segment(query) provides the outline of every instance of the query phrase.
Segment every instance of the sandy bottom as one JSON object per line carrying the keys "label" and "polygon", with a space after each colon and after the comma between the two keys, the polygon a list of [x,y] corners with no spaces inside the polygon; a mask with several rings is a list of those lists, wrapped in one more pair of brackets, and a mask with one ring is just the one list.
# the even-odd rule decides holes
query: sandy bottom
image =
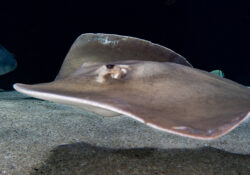
{"label": "sandy bottom", "polygon": [[109,118],[102,117],[70,106],[62,105],[25,96],[13,91],[8,92],[0,92],[0,175],[26,175],[30,174],[37,175],[106,175],[154,175],[167,174],[171,175],[186,174],[211,175],[215,174],[238,175],[245,175],[250,174],[250,120],[248,119],[230,133],[218,139],[207,141],[188,138],[156,130],[144,124],[125,116]]}
{"label": "sandy bottom", "polygon": [[190,149],[169,149],[169,150],[145,148],[139,149],[109,149],[94,147],[84,143],[78,143],[80,144],[64,145],[59,147],[52,151],[51,156],[40,166],[34,168],[32,174],[36,175],[49,174],[66,174],[73,175],[77,174],[100,175],[144,175],[163,175],[170,174],[168,175],[196,174],[212,175],[217,174],[237,175],[242,174],[246,175],[250,173],[250,156],[233,154],[210,148]]}

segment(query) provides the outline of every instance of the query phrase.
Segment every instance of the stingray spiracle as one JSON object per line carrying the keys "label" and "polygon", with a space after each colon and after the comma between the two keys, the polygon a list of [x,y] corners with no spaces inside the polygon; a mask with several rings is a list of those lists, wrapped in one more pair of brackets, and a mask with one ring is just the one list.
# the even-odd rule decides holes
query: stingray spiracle
{"label": "stingray spiracle", "polygon": [[121,79],[125,77],[127,75],[128,71],[131,68],[127,65],[120,65],[108,64],[106,65],[101,67],[101,71],[100,69],[97,79],[97,82],[102,83],[106,81],[106,79],[110,77],[114,79]]}

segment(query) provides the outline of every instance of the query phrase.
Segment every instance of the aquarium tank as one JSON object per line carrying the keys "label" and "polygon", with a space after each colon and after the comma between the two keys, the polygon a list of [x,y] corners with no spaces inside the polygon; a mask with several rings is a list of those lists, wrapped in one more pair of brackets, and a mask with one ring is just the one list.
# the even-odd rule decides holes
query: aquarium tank
{"label": "aquarium tank", "polygon": [[217,1],[202,0],[198,1],[175,0],[143,1],[2,1],[0,7],[1,24],[0,31],[0,175],[61,175],[88,175],[92,174],[109,175],[129,175],[208,174],[249,174],[250,156],[250,56],[249,52],[250,28],[250,3],[246,1],[221,0]]}

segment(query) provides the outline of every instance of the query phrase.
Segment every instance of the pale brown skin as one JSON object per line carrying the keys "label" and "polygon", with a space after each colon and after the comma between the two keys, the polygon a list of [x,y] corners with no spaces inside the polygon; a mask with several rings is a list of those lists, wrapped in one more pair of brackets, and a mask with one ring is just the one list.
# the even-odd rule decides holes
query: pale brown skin
{"label": "pale brown skin", "polygon": [[[131,61],[126,61],[99,63],[90,65],[86,64],[74,72],[63,78],[59,78],[53,82],[35,85],[30,85],[16,84],[15,89],[23,93],[39,98],[77,106],[86,109],[85,104],[96,107],[92,111],[101,114],[103,113],[99,111],[94,111],[97,107],[123,114],[139,119],[147,124],[152,124],[161,130],[185,136],[203,139],[211,139],[216,138],[228,132],[249,115],[250,107],[250,89],[230,80],[219,77],[210,73],[179,64],[167,62],[137,61],[139,60]],[[114,76],[122,69],[126,69],[121,76]],[[95,101],[95,104],[90,103]]]}
{"label": "pale brown skin", "polygon": [[185,136],[203,139],[211,139],[216,138],[228,132],[235,127],[249,115],[250,105],[250,89],[232,81],[218,77],[207,72],[192,68],[185,58],[171,50],[162,46],[143,40],[136,38],[116,35],[104,34],[82,34],[74,43],[66,57],[59,73],[54,82],[34,85],[15,84],[14,88],[18,91],[37,98],[48,100],[75,106],[106,116],[115,116],[120,114],[124,114],[147,124],[161,130]]}
{"label": "pale brown skin", "polygon": [[101,63],[118,61],[127,60],[143,60],[147,61],[170,62],[174,62],[188,66],[192,66],[184,57],[169,49],[160,45],[152,43],[148,41],[137,38],[125,36],[110,34],[97,34],[89,33],[87,34],[83,34],[78,37],[71,47],[63,63],[57,78],[65,76],[75,71],[81,67],[83,63],[91,64],[94,63]]}

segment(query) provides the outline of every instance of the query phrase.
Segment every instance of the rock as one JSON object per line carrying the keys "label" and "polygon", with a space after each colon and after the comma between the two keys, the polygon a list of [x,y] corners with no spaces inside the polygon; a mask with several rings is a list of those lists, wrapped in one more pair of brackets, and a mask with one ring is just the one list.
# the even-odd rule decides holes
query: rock
{"label": "rock", "polygon": [[149,127],[128,117],[124,116],[109,118],[105,118],[77,108],[73,107],[40,100],[25,96],[14,91],[8,92],[0,92],[0,174],[113,174],[178,174],[182,172],[189,172],[189,174],[202,174],[203,171],[209,174],[247,174],[250,170],[250,123],[250,119],[247,119],[238,127],[226,135],[216,140],[208,141],[192,139],[166,133]]}

